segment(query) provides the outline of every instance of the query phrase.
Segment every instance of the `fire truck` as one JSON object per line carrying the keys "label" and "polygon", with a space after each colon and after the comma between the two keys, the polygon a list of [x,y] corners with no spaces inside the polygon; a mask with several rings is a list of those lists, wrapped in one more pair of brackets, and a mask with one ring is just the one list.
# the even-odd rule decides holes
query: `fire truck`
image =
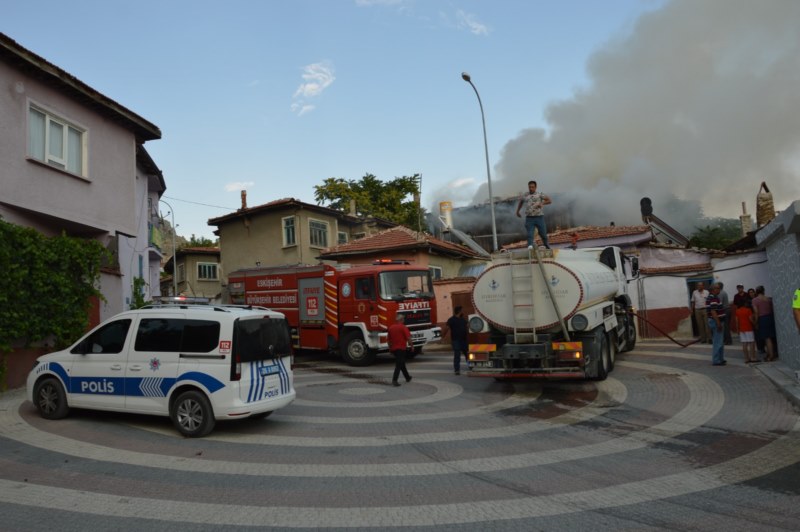
{"label": "fire truck", "polygon": [[425,344],[441,338],[441,330],[437,325],[436,304],[429,270],[403,261],[383,259],[368,265],[327,265],[268,267],[238,270],[228,275],[228,287],[231,303],[267,307],[285,314],[290,327],[294,348],[302,350],[322,350],[338,352],[345,362],[353,366],[365,366],[373,363],[378,353],[388,352],[387,331],[399,312],[405,316],[405,323],[411,331],[414,350],[410,357],[420,353]]}

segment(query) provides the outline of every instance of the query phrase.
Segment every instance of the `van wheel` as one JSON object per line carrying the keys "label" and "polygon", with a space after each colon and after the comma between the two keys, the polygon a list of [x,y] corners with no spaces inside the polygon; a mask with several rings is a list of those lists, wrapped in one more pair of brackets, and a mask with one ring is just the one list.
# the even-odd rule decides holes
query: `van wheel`
{"label": "van wheel", "polygon": [[212,431],[215,424],[215,420],[212,408],[208,400],[205,395],[197,391],[192,391],[182,392],[172,404],[170,411],[170,417],[174,425],[179,432],[185,436],[190,437],[201,437],[206,435]]}
{"label": "van wheel", "polygon": [[55,378],[46,378],[37,383],[34,391],[33,398],[36,408],[42,418],[54,420],[63,418],[67,416],[69,409],[63,387],[59,381]]}
{"label": "van wheel", "polygon": [[345,335],[340,344],[340,353],[344,362],[352,366],[364,366],[371,365],[375,359],[375,353],[370,350],[359,332],[355,331]]}

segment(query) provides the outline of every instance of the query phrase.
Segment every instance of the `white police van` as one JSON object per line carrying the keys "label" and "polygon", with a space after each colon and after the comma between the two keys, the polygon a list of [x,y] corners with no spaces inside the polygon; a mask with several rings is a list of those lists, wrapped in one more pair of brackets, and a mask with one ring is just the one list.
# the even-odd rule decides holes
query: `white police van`
{"label": "white police van", "polygon": [[58,419],[65,417],[71,407],[169,416],[180,433],[189,437],[201,437],[211,432],[217,420],[265,417],[292,402],[296,395],[293,383],[291,342],[288,325],[283,314],[259,307],[217,306],[178,304],[159,304],[121,313],[96,327],[70,348],[39,357],[27,379],[27,395],[43,418]]}

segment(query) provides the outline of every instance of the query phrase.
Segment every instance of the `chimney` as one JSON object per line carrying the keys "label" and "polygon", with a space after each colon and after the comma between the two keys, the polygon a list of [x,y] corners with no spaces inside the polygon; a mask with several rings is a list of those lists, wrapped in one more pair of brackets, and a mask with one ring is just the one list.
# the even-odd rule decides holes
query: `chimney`
{"label": "chimney", "polygon": [[752,224],[752,220],[751,216],[747,213],[746,206],[746,202],[742,202],[742,211],[743,213],[740,217],[741,228],[742,236],[745,236],[753,230]]}
{"label": "chimney", "polygon": [[243,210],[247,209],[247,195],[246,190],[242,190],[241,193],[241,210]]}
{"label": "chimney", "polygon": [[776,216],[774,206],[772,193],[770,191],[765,182],[762,182],[757,196],[756,215],[756,220],[759,228],[768,224]]}
{"label": "chimney", "polygon": [[356,203],[355,199],[351,199],[349,203],[349,213],[350,215],[355,217],[356,215]]}
{"label": "chimney", "polygon": [[440,215],[440,219],[444,225],[443,232],[448,233],[453,225],[452,220],[452,203],[448,201],[443,201],[439,203]]}

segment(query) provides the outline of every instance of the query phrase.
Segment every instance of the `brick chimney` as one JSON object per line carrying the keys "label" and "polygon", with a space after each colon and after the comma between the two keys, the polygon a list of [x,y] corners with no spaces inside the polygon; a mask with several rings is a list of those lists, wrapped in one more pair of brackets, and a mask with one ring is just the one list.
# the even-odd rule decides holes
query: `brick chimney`
{"label": "brick chimney", "polygon": [[243,210],[247,209],[247,195],[246,190],[242,190],[241,193],[241,210]]}

